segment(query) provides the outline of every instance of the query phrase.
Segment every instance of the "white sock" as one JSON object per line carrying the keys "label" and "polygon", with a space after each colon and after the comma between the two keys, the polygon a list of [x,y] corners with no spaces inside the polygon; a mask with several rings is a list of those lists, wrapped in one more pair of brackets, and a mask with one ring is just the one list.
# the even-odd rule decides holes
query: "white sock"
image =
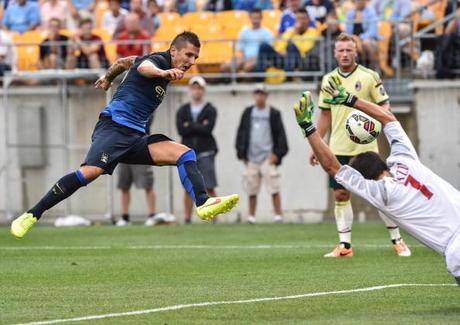
{"label": "white sock", "polygon": [[391,240],[399,240],[401,237],[398,225],[397,225],[382,212],[380,211],[378,211],[380,217],[386,226],[389,232]]}
{"label": "white sock", "polygon": [[353,220],[353,212],[350,199],[347,201],[335,201],[335,216],[337,228],[339,234],[339,238],[340,242],[351,243],[351,232]]}

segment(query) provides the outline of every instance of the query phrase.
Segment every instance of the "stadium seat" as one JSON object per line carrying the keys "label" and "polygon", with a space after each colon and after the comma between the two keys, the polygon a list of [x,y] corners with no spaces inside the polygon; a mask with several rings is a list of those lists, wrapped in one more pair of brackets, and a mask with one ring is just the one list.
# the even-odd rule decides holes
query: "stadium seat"
{"label": "stadium seat", "polygon": [[154,38],[152,38],[151,41],[151,51],[154,52],[166,51],[169,47],[170,43],[169,41],[158,41]]}
{"label": "stadium seat", "polygon": [[44,40],[44,36],[41,32],[37,31],[27,31],[22,34],[13,34],[13,42],[15,43],[17,52],[17,66],[18,70],[29,71],[38,70],[39,66],[39,44]]}
{"label": "stadium seat", "polygon": [[390,77],[394,76],[394,71],[391,66],[389,66],[388,62],[388,58],[390,47],[390,43],[392,32],[392,27],[391,22],[387,21],[380,21],[378,27],[381,38],[378,43],[379,60],[379,64],[380,68],[385,75],[385,76]]}
{"label": "stadium seat", "polygon": [[278,35],[278,30],[279,24],[281,17],[281,11],[279,10],[273,9],[275,10],[263,10],[262,15],[263,13],[262,25],[270,30],[274,35]]}
{"label": "stadium seat", "polygon": [[160,27],[155,33],[153,37],[153,40],[158,41],[162,41],[171,42],[174,37],[178,34],[182,32],[186,29],[184,26],[180,25],[170,26],[171,27],[160,25]]}
{"label": "stadium seat", "polygon": [[205,12],[189,12],[183,15],[182,18],[183,25],[189,30],[193,30],[194,27],[199,26],[204,26],[215,23],[215,15],[213,12],[207,11],[203,11]]}
{"label": "stadium seat", "polygon": [[181,16],[177,13],[173,12],[162,12],[157,15],[159,15],[160,23],[160,28],[167,28],[174,27],[178,25],[182,26],[183,24]]}
{"label": "stadium seat", "polygon": [[202,25],[197,25],[191,28],[190,30],[197,34],[202,41],[217,40],[222,40],[225,38],[222,33],[221,26],[215,23],[210,23],[212,24]]}
{"label": "stadium seat", "polygon": [[108,1],[102,0],[96,2],[95,11],[94,21],[96,29],[97,28],[101,28],[102,26],[102,21],[104,13],[108,8]]}
{"label": "stadium seat", "polygon": [[116,44],[112,42],[112,37],[109,32],[102,28],[95,28],[94,30],[93,28],[93,33],[101,38],[104,43],[104,47],[107,58],[110,64],[112,64],[117,58],[116,48]]}
{"label": "stadium seat", "polygon": [[200,52],[200,56],[197,62],[197,66],[201,73],[215,72],[219,72],[221,64],[230,60],[231,60],[233,52],[233,43],[230,41],[224,41],[218,42],[215,41],[211,42],[203,42],[202,47]]}
{"label": "stadium seat", "polygon": [[238,36],[241,30],[244,26],[249,26],[250,24],[248,15],[249,14],[245,11],[232,10],[234,11],[222,11],[217,13],[215,18],[221,29],[223,38],[230,40],[231,39],[237,39]]}

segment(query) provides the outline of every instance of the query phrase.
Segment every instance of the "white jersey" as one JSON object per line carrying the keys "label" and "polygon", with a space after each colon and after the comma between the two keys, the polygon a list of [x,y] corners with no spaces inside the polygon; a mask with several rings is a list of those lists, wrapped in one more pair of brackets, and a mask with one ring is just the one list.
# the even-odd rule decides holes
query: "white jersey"
{"label": "white jersey", "polygon": [[367,180],[358,171],[347,165],[341,167],[335,177],[337,181],[348,190],[364,198],[381,211],[415,238],[443,256],[450,241],[460,228],[460,192],[421,163],[413,146],[399,122],[390,122],[385,125],[384,132],[391,147],[391,153],[387,160],[387,164],[393,177],[385,177],[379,180]]}

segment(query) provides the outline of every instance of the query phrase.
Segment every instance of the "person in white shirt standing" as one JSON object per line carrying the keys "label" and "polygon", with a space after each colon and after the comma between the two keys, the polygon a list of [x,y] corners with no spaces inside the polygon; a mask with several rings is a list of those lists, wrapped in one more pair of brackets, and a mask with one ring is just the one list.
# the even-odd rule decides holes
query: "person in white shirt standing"
{"label": "person in white shirt standing", "polygon": [[362,197],[382,212],[420,242],[445,257],[448,270],[460,286],[460,192],[447,182],[421,163],[411,142],[394,115],[390,111],[368,101],[360,99],[346,91],[340,84],[340,80],[332,76],[328,81],[328,85],[322,89],[332,96],[323,100],[332,104],[342,104],[359,109],[382,123],[384,132],[392,150],[385,163],[375,152],[364,152],[353,158],[348,165],[342,166],[316,131],[312,118],[314,106],[310,92],[304,92],[299,103],[294,105],[297,121],[324,170],[348,190]]}

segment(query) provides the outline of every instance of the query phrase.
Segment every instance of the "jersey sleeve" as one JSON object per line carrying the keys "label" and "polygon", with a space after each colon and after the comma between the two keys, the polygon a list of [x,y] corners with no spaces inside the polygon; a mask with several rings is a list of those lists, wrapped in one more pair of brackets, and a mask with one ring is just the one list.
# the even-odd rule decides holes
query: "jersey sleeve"
{"label": "jersey sleeve", "polygon": [[387,202],[387,191],[383,180],[373,180],[365,179],[358,171],[351,167],[347,165],[343,165],[336,174],[335,177],[336,181],[343,186],[348,190],[353,193],[365,199],[374,206],[379,209],[383,209]]}
{"label": "jersey sleeve", "polygon": [[394,121],[386,124],[383,130],[386,137],[390,146],[390,155],[387,160],[391,161],[392,157],[399,157],[403,156],[410,159],[419,160],[418,156],[412,143],[403,129],[401,125],[398,121]]}
{"label": "jersey sleeve", "polygon": [[160,69],[165,70],[171,69],[171,67],[165,57],[158,53],[154,53],[156,54],[149,55],[148,54],[147,59],[153,63],[156,67]]}
{"label": "jersey sleeve", "polygon": [[370,94],[372,99],[374,103],[381,105],[389,101],[389,97],[384,87],[381,79],[378,73],[374,71],[372,71],[372,76]]}
{"label": "jersey sleeve", "polygon": [[331,96],[324,91],[323,92],[323,88],[327,85],[328,75],[324,75],[322,79],[320,93],[319,91],[318,107],[323,110],[329,110],[331,109],[331,105],[322,101],[325,99],[330,97]]}

